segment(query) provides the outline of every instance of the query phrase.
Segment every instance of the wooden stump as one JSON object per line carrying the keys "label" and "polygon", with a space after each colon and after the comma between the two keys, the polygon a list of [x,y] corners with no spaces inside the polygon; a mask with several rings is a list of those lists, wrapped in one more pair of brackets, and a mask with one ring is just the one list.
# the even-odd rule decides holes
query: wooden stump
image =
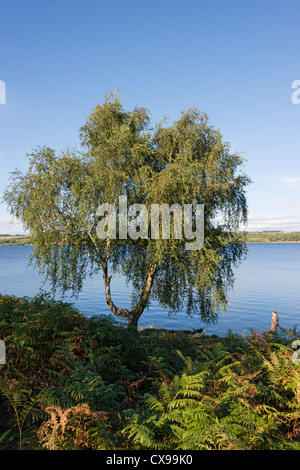
{"label": "wooden stump", "polygon": [[276,311],[272,311],[272,319],[270,331],[276,332],[279,319],[278,314],[278,312]]}

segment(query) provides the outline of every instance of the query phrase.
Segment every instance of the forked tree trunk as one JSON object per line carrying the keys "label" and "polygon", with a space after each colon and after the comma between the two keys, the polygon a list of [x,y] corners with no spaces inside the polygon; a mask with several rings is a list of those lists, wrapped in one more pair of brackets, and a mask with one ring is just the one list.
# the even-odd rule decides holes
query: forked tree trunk
{"label": "forked tree trunk", "polygon": [[111,276],[108,277],[107,263],[106,265],[102,266],[103,272],[103,276],[105,285],[106,301],[112,313],[117,316],[120,316],[128,320],[128,327],[133,327],[135,330],[137,327],[138,321],[144,310],[147,304],[150,294],[153,283],[154,277],[156,270],[156,265],[151,265],[148,270],[147,275],[145,286],[141,289],[141,293],[139,299],[137,303],[134,307],[129,310],[125,308],[120,308],[115,305],[111,297],[111,293],[110,286]]}

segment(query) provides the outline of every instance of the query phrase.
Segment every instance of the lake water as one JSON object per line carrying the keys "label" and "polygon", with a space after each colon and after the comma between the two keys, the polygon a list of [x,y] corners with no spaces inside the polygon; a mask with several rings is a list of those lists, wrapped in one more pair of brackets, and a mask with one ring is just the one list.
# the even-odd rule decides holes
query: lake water
{"label": "lake water", "polygon": [[[272,310],[279,311],[279,324],[285,328],[292,328],[296,325],[300,328],[300,244],[278,244],[249,244],[247,257],[239,266],[235,272],[236,279],[234,288],[229,295],[230,301],[226,314],[221,314],[218,323],[207,326],[203,325],[199,317],[187,317],[184,311],[173,316],[169,316],[157,303],[153,302],[148,310],[144,312],[139,322],[139,326],[150,326],[175,329],[196,329],[204,326],[207,334],[217,334],[223,337],[229,329],[235,332],[248,332],[252,329],[261,331],[269,328],[271,324]],[[0,246],[0,293],[11,295],[32,297],[38,294],[40,289],[47,290],[47,286],[43,286],[41,275],[28,265],[32,246]],[[102,274],[86,279],[83,290],[77,300],[67,296],[64,300],[70,302],[83,313],[89,316],[97,314],[111,314],[106,303]],[[111,286],[113,299],[117,306],[129,306],[129,298],[130,290],[121,276],[112,280]]]}

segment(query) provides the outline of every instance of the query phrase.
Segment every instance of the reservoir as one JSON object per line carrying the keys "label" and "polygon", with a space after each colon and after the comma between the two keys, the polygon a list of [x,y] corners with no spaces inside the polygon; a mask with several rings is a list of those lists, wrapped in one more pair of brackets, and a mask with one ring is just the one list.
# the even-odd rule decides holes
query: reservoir
{"label": "reservoir", "polygon": [[[202,323],[200,317],[187,317],[184,311],[170,316],[158,303],[153,302],[140,318],[138,326],[143,327],[149,326],[174,329],[196,329],[204,327],[206,334],[216,334],[223,336],[230,330],[237,333],[248,332],[252,329],[256,331],[267,330],[271,324],[272,310],[278,311],[279,317],[279,325],[284,328],[300,327],[300,243],[250,243],[248,247],[248,252],[246,257],[235,270],[235,281],[234,288],[229,293],[229,302],[226,313],[221,312],[217,323],[208,325]],[[51,289],[43,284],[43,279],[33,266],[28,266],[32,246],[0,246],[0,293],[9,295],[33,297],[39,294],[41,289],[46,292]],[[105,294],[102,273],[86,279],[82,291],[77,299],[70,296],[63,298],[56,296],[55,300],[63,300],[70,303],[84,314],[88,316],[110,314],[105,298]],[[112,297],[115,304],[120,307],[130,307],[130,288],[123,277],[119,276],[111,280]]]}

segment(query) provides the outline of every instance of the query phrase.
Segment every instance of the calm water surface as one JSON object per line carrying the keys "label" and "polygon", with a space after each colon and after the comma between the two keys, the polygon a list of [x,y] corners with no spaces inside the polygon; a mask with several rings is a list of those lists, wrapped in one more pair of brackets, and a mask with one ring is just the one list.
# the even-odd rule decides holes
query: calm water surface
{"label": "calm water surface", "polygon": [[[235,332],[247,332],[251,329],[262,331],[269,328],[271,323],[272,310],[277,310],[279,314],[279,324],[285,328],[300,327],[300,244],[249,244],[247,257],[235,271],[236,279],[234,288],[229,295],[230,301],[226,313],[221,315],[217,324],[210,325],[205,327],[206,333],[224,335],[230,329]],[[0,293],[19,296],[34,296],[38,294],[40,289],[47,290],[47,286],[42,285],[43,278],[28,264],[32,246],[0,246]],[[83,290],[77,299],[68,296],[63,300],[72,302],[74,306],[87,316],[110,313],[106,304],[103,281],[101,273],[86,280]],[[144,312],[139,322],[139,326],[147,326],[164,327],[176,329],[185,328],[189,329],[198,328],[203,326],[199,317],[190,318],[186,316],[184,311],[173,316],[169,316],[157,303],[153,302],[148,310]],[[129,300],[130,290],[121,276],[112,280],[111,288],[114,302],[119,306],[129,306]]]}

